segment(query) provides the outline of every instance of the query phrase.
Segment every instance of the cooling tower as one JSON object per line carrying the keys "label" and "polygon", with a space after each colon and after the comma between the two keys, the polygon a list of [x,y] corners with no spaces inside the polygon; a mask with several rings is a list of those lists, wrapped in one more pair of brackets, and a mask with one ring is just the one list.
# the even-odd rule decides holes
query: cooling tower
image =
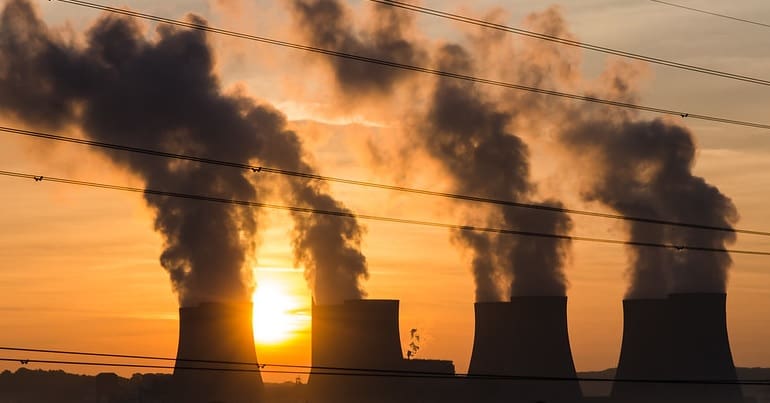
{"label": "cooling tower", "polygon": [[475,303],[476,322],[473,348],[469,370],[470,377],[468,382],[471,398],[477,401],[532,401],[565,402],[576,401],[582,398],[578,381],[562,380],[486,380],[474,378],[483,375],[524,376],[563,378],[576,378],[576,373],[569,342],[567,325],[566,296],[523,296],[512,297],[510,302]]}
{"label": "cooling tower", "polygon": [[[180,320],[178,352],[174,373],[174,381],[177,400],[192,403],[208,403],[212,402],[231,403],[253,403],[259,401],[263,386],[261,376],[258,370],[253,336],[252,319],[252,305],[248,303],[236,304],[214,303],[203,303],[194,307],[183,307],[179,309]],[[227,361],[232,362],[253,363],[253,365],[239,365],[189,361],[185,360]]]}
{"label": "cooling tower", "polygon": [[[623,303],[623,331],[621,351],[616,373],[616,379],[624,380],[643,380],[670,379],[669,372],[672,364],[670,347],[672,330],[668,300],[664,299],[625,299]],[[644,402],[666,400],[672,397],[671,385],[663,383],[648,383],[614,382],[612,390],[612,397],[619,400]]]}
{"label": "cooling tower", "polygon": [[369,371],[359,370],[401,370],[403,359],[400,341],[398,317],[399,300],[348,300],[341,304],[325,305],[312,305],[312,361],[313,369],[308,381],[309,393],[308,402],[361,402],[396,401],[394,394],[397,390],[397,378],[378,376]]}
{"label": "cooling tower", "polygon": [[[669,300],[672,324],[671,343],[672,360],[671,375],[674,379],[716,381],[735,381],[737,377],[729,343],[726,318],[726,293],[682,293],[669,295]],[[676,401],[742,402],[742,393],[739,385],[692,384],[688,385],[676,385],[677,394]]]}

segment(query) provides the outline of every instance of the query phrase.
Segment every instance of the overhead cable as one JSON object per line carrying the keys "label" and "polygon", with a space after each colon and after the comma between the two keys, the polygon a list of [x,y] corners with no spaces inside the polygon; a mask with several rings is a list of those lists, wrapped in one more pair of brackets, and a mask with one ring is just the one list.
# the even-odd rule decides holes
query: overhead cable
{"label": "overhead cable", "polygon": [[696,12],[710,15],[750,24],[770,28],[770,24],[749,20],[728,15],[705,10],[691,7],[683,5],[670,2],[658,0],[650,0],[650,1],[661,4],[669,6]]}
{"label": "overhead cable", "polygon": [[4,176],[29,179],[39,182],[47,181],[66,184],[137,193],[148,195],[182,198],[203,201],[236,205],[247,207],[273,209],[308,214],[315,214],[357,219],[440,228],[463,231],[492,233],[540,238],[559,239],[563,240],[632,246],[660,248],[678,251],[692,251],[770,256],[770,251],[742,250],[693,245],[685,245],[612,239],[577,236],[500,228],[486,227],[446,223],[354,213],[349,211],[327,210],[296,206],[280,205],[253,201],[237,200],[205,195],[200,195],[151,189],[146,189],[39,175],[0,170],[0,175]]}
{"label": "overhead cable", "polygon": [[622,57],[680,69],[766,86],[770,86],[770,81],[758,78],[726,72],[664,59],[591,44],[562,37],[540,33],[483,20],[400,1],[392,0],[368,0],[383,5],[390,6],[460,22],[543,40]]}
{"label": "overhead cable", "polygon": [[255,368],[275,367],[284,368],[309,369],[350,371],[407,373],[413,374],[417,373],[426,374],[422,372],[387,369],[359,368],[342,367],[320,366],[312,366],[289,364],[280,364],[274,363],[214,360],[155,356],[106,353],[66,350],[0,346],[0,350],[7,351],[34,353],[40,353],[60,355],[72,355],[81,356],[118,358],[138,360],[163,361],[172,361],[186,363],[215,364],[246,366],[251,366]]}
{"label": "overhead cable", "polygon": [[750,121],[732,119],[710,115],[692,113],[680,110],[675,110],[594,97],[595,96],[570,93],[479,77],[421,66],[407,64],[300,44],[218,28],[194,22],[172,19],[80,0],[56,0],[61,2],[151,21],[238,38],[315,53],[401,69],[488,85],[496,86],[581,101],[648,112],[734,125],[764,129],[770,129],[770,124]]}
{"label": "overhead cable", "polygon": [[573,209],[544,204],[535,204],[475,196],[390,185],[350,179],[334,177],[282,169],[180,154],[84,139],[10,127],[0,126],[0,132],[78,144],[102,148],[143,154],[229,167],[247,170],[257,173],[263,172],[315,180],[320,180],[374,188],[475,202],[480,202],[505,206],[604,218],[690,228],[766,236],[770,236],[770,232],[700,224],[659,219]]}
{"label": "overhead cable", "polygon": [[[137,359],[159,361],[175,361],[177,365],[170,365],[80,361],[57,359],[49,359],[2,357],[0,361],[11,362],[18,362],[25,366],[31,363],[94,366],[163,369],[171,369],[236,372],[251,372],[306,375],[311,373],[323,375],[375,377],[418,378],[437,378],[461,380],[465,379],[498,380],[572,381],[643,383],[683,384],[766,385],[770,385],[770,380],[756,380],[750,381],[710,379],[624,379],[585,377],[560,377],[496,374],[475,374],[465,373],[449,374],[442,372],[404,370],[303,365],[292,365],[231,361],[202,360],[182,359],[167,357],[136,355],[129,355],[75,351],[42,349],[11,347],[1,347],[0,350],[6,350],[22,352],[49,353],[57,354]],[[207,367],[182,364],[191,362],[213,365]],[[265,369],[268,367],[282,367],[295,368],[291,370],[279,370]]]}

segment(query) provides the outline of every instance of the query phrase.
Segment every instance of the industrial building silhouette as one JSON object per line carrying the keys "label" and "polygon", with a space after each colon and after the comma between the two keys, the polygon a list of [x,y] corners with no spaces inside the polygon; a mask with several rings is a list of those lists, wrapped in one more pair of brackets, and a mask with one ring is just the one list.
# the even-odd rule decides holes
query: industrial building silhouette
{"label": "industrial building silhouette", "polygon": [[[631,403],[654,402],[746,402],[739,385],[728,383],[737,379],[729,343],[726,321],[726,293],[683,293],[670,295],[664,299],[628,299],[623,301],[624,325],[621,351],[611,395],[605,398],[583,398],[576,375],[567,328],[567,298],[562,296],[520,296],[505,302],[480,302],[475,304],[475,333],[468,375],[456,375],[452,361],[406,359],[403,354],[399,330],[399,300],[349,300],[339,304],[312,305],[312,366],[305,399],[306,403],[399,402],[624,402]],[[179,344],[174,379],[177,401],[250,403],[262,402],[262,384],[253,342],[250,304],[203,303],[198,306],[180,308]],[[254,365],[204,363],[188,360],[232,361]]]}
{"label": "industrial building silhouette", "polygon": [[[508,302],[480,302],[475,304],[475,330],[473,347],[468,374],[472,376],[494,375],[503,376],[577,378],[569,342],[567,326],[567,298],[562,296],[522,296],[513,298]],[[546,400],[551,401],[578,401],[581,395],[578,381],[510,380],[478,380],[470,380],[469,388],[477,401],[510,401],[514,396],[524,401]]]}
{"label": "industrial building silhouette", "polygon": [[740,386],[736,384],[715,384],[708,381],[728,382],[738,380],[729,344],[726,316],[726,293],[675,293],[664,299],[628,299],[623,301],[624,322],[622,346],[615,379],[638,380],[705,381],[705,383],[672,383],[616,382],[613,386],[611,396],[613,400],[632,402],[744,402]]}
{"label": "industrial building silhouette", "polygon": [[312,305],[312,369],[308,382],[309,395],[308,402],[331,403],[359,402],[363,400],[369,402],[421,401],[432,401],[441,397],[448,398],[444,392],[451,388],[451,380],[429,377],[416,377],[414,373],[430,373],[454,375],[455,371],[451,361],[433,360],[408,360],[403,358],[399,327],[399,300],[348,300],[341,304],[323,305]]}
{"label": "industrial building silhouette", "polygon": [[[256,370],[257,364],[252,324],[252,303],[203,303],[194,307],[183,307],[179,309],[179,338],[176,363],[173,376],[175,385],[175,401],[193,403],[225,402],[230,403],[253,403],[261,401],[263,385],[260,373]],[[252,365],[244,364],[228,364],[223,362],[253,363]]]}

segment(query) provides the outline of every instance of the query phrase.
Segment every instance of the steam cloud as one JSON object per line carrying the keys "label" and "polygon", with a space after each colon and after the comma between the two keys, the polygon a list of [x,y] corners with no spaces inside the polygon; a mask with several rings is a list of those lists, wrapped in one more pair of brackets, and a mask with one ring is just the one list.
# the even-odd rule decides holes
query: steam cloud
{"label": "steam cloud", "polygon": [[[571,166],[579,166],[577,182],[585,183],[580,196],[585,200],[600,202],[625,215],[636,216],[730,228],[739,217],[731,200],[692,171],[696,155],[696,145],[691,132],[669,120],[644,120],[637,113],[616,109],[609,111],[606,107],[520,92],[509,92],[502,100],[500,108],[513,115],[512,123],[522,131],[552,132],[566,154]],[[492,59],[502,64],[507,59],[517,61],[504,72],[507,81],[538,87],[589,93],[601,98],[614,99],[632,103],[638,102],[635,88],[640,66],[612,61],[595,83],[580,76],[580,54],[573,48],[543,42],[510,44],[498,33],[484,31],[476,41],[483,48],[474,55],[476,59]],[[628,298],[663,297],[670,292],[725,292],[731,260],[729,254],[686,251],[630,246],[628,250],[630,259]],[[634,241],[723,248],[735,240],[734,233],[628,222],[629,238]],[[565,38],[573,38],[558,8],[551,8],[532,14],[524,21],[535,31]]]}
{"label": "steam cloud", "polygon": [[[417,140],[430,155],[441,163],[452,178],[458,192],[499,199],[530,200],[536,189],[530,179],[528,147],[520,138],[506,130],[513,116],[502,111],[473,84],[442,78],[435,85],[425,115],[415,118],[425,122],[417,128],[422,137]],[[495,301],[521,295],[566,295],[566,281],[563,271],[565,254],[570,242],[558,239],[528,238],[462,231],[455,234],[457,240],[471,250],[477,301]],[[406,13],[389,7],[375,7],[375,13],[383,13],[390,29],[377,28],[357,35],[353,27],[347,24],[346,11],[336,0],[295,0],[294,11],[308,39],[316,46],[403,63],[418,64],[427,58],[414,56],[428,54],[407,37],[411,21]],[[354,93],[378,90],[384,97],[403,77],[402,72],[358,62],[329,59],[334,68],[336,81],[340,89]],[[488,213],[487,224],[497,226],[501,220],[507,228],[544,232],[565,233],[571,229],[571,222],[566,215],[558,213],[539,214],[515,209],[498,209]],[[445,45],[437,49],[437,69],[467,74],[472,74],[472,57],[461,45]]]}
{"label": "steam cloud", "polygon": [[[345,53],[409,64],[419,64],[426,59],[425,52],[409,40],[407,33],[413,22],[409,15],[389,7],[374,7],[374,17],[369,20],[367,28],[360,33],[356,33],[353,26],[349,23],[352,19],[348,10],[336,0],[292,0],[293,12],[300,31],[316,46]],[[408,71],[339,58],[330,59],[340,90],[349,96],[368,95],[384,95],[393,90],[395,84],[409,75]]]}
{"label": "steam cloud", "polygon": [[[424,115],[417,116],[420,145],[444,166],[459,192],[501,199],[532,200],[536,189],[530,178],[528,146],[511,130],[551,131],[572,160],[584,162],[583,176],[593,178],[581,194],[586,201],[598,201],[623,214],[725,227],[730,227],[738,218],[734,204],[716,188],[692,173],[696,146],[689,130],[665,120],[644,120],[629,112],[606,113],[606,108],[519,92],[501,91],[441,77],[434,85]],[[599,97],[634,101],[636,73],[634,66],[612,65],[596,83],[585,82],[579,74],[580,55],[572,48],[541,42],[512,47],[506,34],[488,31],[472,36],[470,46],[441,45],[422,51],[408,35],[412,22],[403,10],[387,16],[396,29],[358,33],[348,24],[347,11],[335,0],[295,0],[294,10],[308,40],[319,46],[393,61],[430,63],[427,57],[413,58],[409,55],[434,55],[433,65],[440,70],[473,75],[475,59],[507,67],[501,68],[505,80],[543,88],[568,88],[573,91],[610,92]],[[500,300],[509,295],[563,295],[566,287],[563,269],[568,243],[563,241],[499,236],[481,233],[458,232],[455,239],[471,250],[477,301]],[[730,255],[631,247],[629,298],[661,297],[670,292],[725,292]],[[362,63],[330,59],[336,73],[336,86],[352,93],[377,89],[383,97],[405,78],[398,72]],[[735,239],[732,233],[670,227],[630,222],[630,240],[721,248]],[[514,209],[496,209],[487,216],[488,222],[501,223],[510,228],[566,234],[572,227],[567,216],[538,214]],[[549,35],[572,38],[557,7],[527,16],[526,23]],[[394,7],[375,7],[376,13],[393,13]],[[394,52],[393,41],[400,43],[409,52]],[[550,200],[548,204],[559,205],[558,201]]]}
{"label": "steam cloud", "polygon": [[[519,137],[505,130],[512,117],[497,108],[494,103],[484,99],[482,94],[472,84],[442,77],[436,84],[422,134],[424,143],[430,154],[439,160],[452,175],[458,192],[505,200],[527,201],[536,189],[530,179],[528,147]],[[485,233],[458,232],[456,237],[472,250],[477,302],[503,300],[510,296],[535,295],[566,295],[566,280],[563,273],[564,253],[568,244],[565,240],[510,236]],[[488,224],[502,221],[504,228],[551,233],[567,233],[571,228],[571,222],[566,214],[554,213],[539,214],[514,208],[506,208],[490,215]],[[466,74],[473,74],[471,56],[459,45],[448,45],[439,50],[438,69]],[[510,280],[510,289],[501,289],[497,285],[501,278]]]}
{"label": "steam cloud", "polygon": [[[600,202],[625,215],[730,228],[738,219],[737,211],[731,200],[715,187],[692,173],[697,147],[691,131],[669,120],[640,118],[637,113],[618,109],[609,111],[606,107],[537,96],[539,101],[533,102],[532,95],[514,95],[506,99],[505,109],[517,114],[518,120],[527,122],[540,121],[553,132],[568,156],[571,166],[580,166],[579,176],[576,181],[585,184],[580,196],[585,200]],[[629,246],[629,285],[626,296],[630,298],[659,298],[673,292],[726,292],[727,273],[731,263],[730,254]],[[580,71],[579,56],[574,49],[539,42],[529,53],[538,56],[519,58],[512,81],[543,88],[567,88],[571,91],[585,91],[602,98],[638,103],[638,95],[635,89],[640,66],[616,61],[610,63],[596,82],[588,82],[576,73]],[[734,233],[631,222],[627,222],[630,240],[634,241],[719,248],[724,248],[735,239]],[[542,13],[534,14],[527,19],[537,24],[537,31],[560,37],[571,37],[565,23],[557,9],[551,8]]]}
{"label": "steam cloud", "polygon": [[[504,109],[515,115],[514,123],[525,128],[552,132],[569,158],[570,166],[579,166],[577,181],[585,184],[580,196],[585,200],[600,202],[625,215],[731,228],[739,216],[731,200],[703,179],[694,175],[692,171],[696,156],[696,144],[691,131],[668,120],[639,118],[638,113],[595,105],[514,92],[504,99]],[[580,54],[573,48],[540,42],[527,46],[520,44],[511,58],[517,60],[506,78],[510,81],[543,88],[565,89],[576,92],[587,92],[602,98],[638,103],[636,88],[640,66],[612,60],[595,83],[580,77]],[[628,298],[656,298],[674,292],[726,292],[727,271],[732,263],[729,254],[630,246],[628,250],[630,260]],[[734,233],[628,222],[629,238],[633,241],[720,248],[724,248],[735,239]],[[530,15],[526,21],[535,26],[533,30],[554,36],[572,38],[558,8],[549,8],[543,12]],[[493,38],[484,38],[494,52],[501,53],[505,43],[488,33]]]}
{"label": "steam cloud", "polygon": [[[26,1],[11,0],[4,10],[0,27],[0,108],[24,121],[55,127],[79,123],[90,138],[244,162],[254,159],[289,169],[313,171],[303,159],[300,138],[286,128],[282,114],[243,96],[223,94],[212,68],[212,56],[203,34],[160,27],[157,41],[146,41],[131,20],[103,17],[91,28],[85,48],[66,43],[45,28]],[[606,108],[527,93],[505,92],[451,79],[424,80],[431,87],[423,107],[409,105],[418,144],[445,168],[458,192],[501,199],[534,200],[537,189],[530,177],[529,148],[515,132],[550,129],[573,160],[585,162],[581,175],[590,178],[581,197],[602,203],[623,214],[728,227],[739,219],[732,200],[692,172],[696,146],[690,131],[667,120],[644,120],[629,112],[606,113]],[[156,226],[164,235],[167,244],[161,260],[169,272],[183,304],[204,298],[247,297],[248,285],[241,270],[251,257],[259,231],[255,216],[240,208],[149,196],[146,202],[156,210]],[[292,11],[300,31],[313,45],[359,55],[474,75],[474,60],[489,60],[504,51],[505,35],[494,33],[465,47],[455,44],[419,45],[411,33],[414,25],[409,13],[378,5],[368,27],[358,31],[350,24],[349,11],[337,0],[292,0]],[[568,241],[458,231],[454,238],[471,251],[477,301],[503,300],[509,295],[564,295],[567,286],[563,271]],[[304,263],[317,303],[329,303],[364,296],[360,281],[367,277],[366,260],[360,252],[361,229],[355,221],[295,214],[295,260]],[[670,292],[725,292],[730,255],[631,247],[629,298],[658,297]],[[507,80],[545,88],[591,88],[611,99],[634,99],[634,73],[620,69],[604,75],[598,84],[585,83],[579,75],[579,55],[564,47],[540,42],[520,48],[505,74]],[[110,153],[110,157],[144,178],[149,186],[235,198],[254,198],[261,189],[243,175],[195,164],[143,159],[127,154]],[[413,73],[355,61],[328,58],[339,91],[352,96],[387,97]],[[732,233],[628,223],[631,240],[722,248],[735,239]],[[487,223],[529,231],[566,233],[572,228],[568,216],[491,207],[485,216]],[[300,206],[341,210],[345,207],[330,197],[321,183],[291,180],[289,200]],[[549,35],[569,36],[559,11],[553,8],[527,18]]]}
{"label": "steam cloud", "polygon": [[[600,201],[623,214],[730,228],[738,218],[736,209],[731,200],[703,179],[692,174],[696,148],[691,133],[684,128],[658,119],[649,121],[632,121],[625,118],[613,119],[597,114],[588,114],[584,119],[574,122],[565,129],[563,140],[578,152],[590,152],[600,156],[596,167],[597,179],[584,195],[587,199]],[[627,294],[628,298],[662,297],[671,292],[725,292],[730,258],[726,253],[681,252],[647,247],[630,247],[632,260],[630,273],[631,281]],[[723,248],[735,238],[734,233],[662,226],[634,222],[630,224],[631,241],[667,243],[715,248]]]}
{"label": "steam cloud", "polygon": [[[255,160],[274,166],[310,172],[314,170],[303,160],[302,145],[296,133],[287,130],[284,116],[274,109],[241,95],[225,94],[213,69],[213,57],[203,32],[158,26],[156,41],[147,40],[134,20],[109,16],[102,17],[89,29],[85,46],[80,47],[60,39],[42,23],[26,0],[11,0],[2,11],[0,30],[0,110],[28,123],[56,128],[79,124],[90,139],[245,163]],[[165,243],[160,260],[170,276],[182,307],[209,300],[248,300],[252,290],[250,274],[258,237],[258,217],[248,208],[146,194],[145,199],[155,212],[155,228],[163,234]],[[356,221],[295,214],[293,240],[296,260],[305,264],[316,302],[336,302],[343,299],[364,297],[361,280],[367,276],[366,260],[359,250],[362,231]],[[254,200],[263,190],[253,180],[255,174],[190,162],[148,158],[129,153],[108,152],[109,158],[144,179],[148,187],[225,198]],[[328,194],[322,184],[306,181],[289,181],[290,200],[299,206],[348,211]],[[196,16],[189,18],[199,24],[206,23]]]}

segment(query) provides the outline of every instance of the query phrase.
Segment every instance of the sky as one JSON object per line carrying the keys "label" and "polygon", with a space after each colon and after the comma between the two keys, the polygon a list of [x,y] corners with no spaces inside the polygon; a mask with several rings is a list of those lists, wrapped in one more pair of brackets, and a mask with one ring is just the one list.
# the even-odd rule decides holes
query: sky
{"label": "sky", "polygon": [[[153,226],[154,211],[136,194],[0,177],[0,345],[174,357],[176,352],[178,299],[159,261],[165,242]],[[400,93],[388,100],[337,91],[329,83],[334,74],[322,56],[209,34],[216,74],[226,92],[243,94],[279,109],[304,144],[305,157],[323,175],[451,192],[452,180],[439,164],[408,143],[407,110],[421,108],[420,91],[412,100],[407,85],[418,88],[435,79],[412,73]],[[770,39],[765,28],[642,1],[577,0],[560,2],[422,1],[425,6],[478,17],[494,14],[509,26],[524,27],[529,15],[556,5],[573,37],[588,43],[759,78],[770,78]],[[470,254],[443,229],[359,220],[363,230],[360,250],[366,257],[370,277],[363,282],[368,298],[399,298],[402,346],[409,344],[409,329],[417,328],[421,336],[420,358],[453,359],[458,372],[466,372],[472,346],[474,289]],[[615,367],[620,349],[622,326],[622,300],[628,287],[628,253],[620,246],[573,242],[566,266],[570,344],[578,372]],[[770,213],[766,208],[770,178],[770,131],[687,119],[667,118],[691,130],[698,150],[693,171],[731,198],[740,216],[736,228],[770,230]],[[265,212],[252,263],[257,292],[278,293],[290,318],[284,341],[256,340],[259,362],[310,365],[309,316],[311,293],[292,251],[291,216],[281,212]],[[767,124],[767,87],[653,65],[634,63],[636,103]],[[733,355],[737,367],[770,366],[770,275],[767,256],[733,255],[728,284],[728,324]],[[0,133],[0,169],[138,187],[145,186],[141,176],[90,148]],[[298,32],[287,1],[227,2],[222,0],[153,2],[143,0],[130,3],[130,9],[177,19],[194,12],[218,27],[297,42],[307,41]],[[436,198],[330,183],[327,191],[353,212],[412,219],[463,223],[475,206]],[[591,173],[557,147],[552,136],[527,134],[525,126],[522,135],[531,150],[531,172],[541,197],[556,197],[570,208],[611,211],[606,205],[579,198],[580,182]],[[75,43],[82,43],[86,30],[101,14],[89,9],[57,2],[37,1],[35,5],[44,22]],[[480,36],[478,29],[428,16],[416,16],[414,28],[421,43],[466,42]],[[680,0],[684,4],[759,21],[770,22],[770,5],[763,1],[722,2]],[[601,79],[601,71],[619,60],[596,52],[569,50],[574,70],[588,82]],[[624,225],[606,219],[573,217],[574,235],[624,239],[628,236]],[[496,57],[497,51],[478,62],[478,75],[493,76],[521,61]],[[740,234],[730,248],[770,251],[768,238]],[[369,23],[370,1],[349,1],[354,25]],[[46,131],[47,126],[19,119],[0,110],[0,125]],[[92,374],[109,370],[129,376],[133,370],[66,366],[67,371]],[[507,45],[526,49],[534,40],[511,36]],[[156,37],[154,24],[140,23],[149,41]],[[279,193],[272,192],[259,201],[282,203]],[[77,128],[66,128],[55,133],[82,137]],[[293,376],[265,375],[267,381],[293,380]],[[0,369],[17,369],[18,363],[2,363]],[[29,357],[2,351],[4,357]],[[606,114],[621,113],[608,107]],[[122,7],[124,2],[104,1]]]}

